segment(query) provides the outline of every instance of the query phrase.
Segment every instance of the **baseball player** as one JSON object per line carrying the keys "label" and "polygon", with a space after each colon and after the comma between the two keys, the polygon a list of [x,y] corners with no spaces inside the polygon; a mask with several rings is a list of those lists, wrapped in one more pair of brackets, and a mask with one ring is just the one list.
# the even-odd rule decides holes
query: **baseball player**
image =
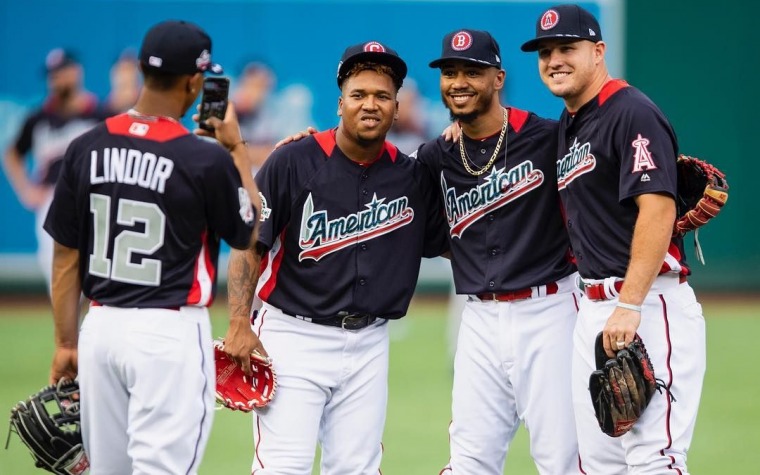
{"label": "baseball player", "polygon": [[446,248],[443,217],[432,180],[419,164],[384,140],[397,112],[396,96],[408,69],[403,60],[388,45],[372,41],[348,47],[340,60],[337,79],[341,92],[338,102],[339,126],[276,149],[255,177],[262,194],[262,223],[257,252],[232,252],[230,266],[230,306],[239,312],[249,307],[254,290],[264,303],[252,326],[272,358],[278,377],[277,397],[265,409],[254,414],[255,453],[251,470],[258,475],[310,475],[317,442],[322,446],[321,474],[372,475],[379,473],[387,397],[388,349],[388,320],[404,317],[416,283],[421,257],[439,256]]}
{"label": "baseball player", "polygon": [[[158,23],[146,33],[139,56],[145,85],[133,110],[110,118],[75,140],[67,150],[45,228],[56,241],[52,290],[56,346],[49,381],[79,376],[82,401],[81,414],[84,444],[94,474],[196,474],[205,448],[214,412],[214,364],[207,307],[214,298],[220,237],[237,249],[251,246],[257,214],[249,197],[257,192],[251,176],[248,156],[232,107],[224,120],[210,119],[221,146],[194,136],[178,122],[201,91],[204,71],[221,72],[211,61],[211,38],[195,24],[176,21]],[[80,288],[92,303],[81,329],[77,331]]]}
{"label": "baseball player", "polygon": [[[103,120],[105,116],[94,95],[83,89],[83,67],[72,53],[58,47],[48,53],[45,63],[49,93],[43,105],[26,118],[16,140],[8,147],[4,159],[4,170],[21,204],[35,213],[35,232],[37,240],[37,257],[39,265],[49,290],[51,277],[53,250],[53,241],[42,227],[53,195],[53,187],[60,171],[61,162],[67,147],[71,141]],[[28,173],[25,160],[28,155],[33,159],[32,174]]]}
{"label": "baseball player", "polygon": [[[609,76],[604,59],[606,47],[598,21],[587,11],[576,5],[559,5],[542,12],[536,25],[536,37],[522,45],[523,51],[537,51],[540,76],[551,92],[564,100],[565,107],[560,120],[559,149],[557,164],[559,189],[584,294],[574,335],[573,366],[573,395],[582,466],[585,473],[606,475],[628,473],[687,474],[686,455],[693,433],[705,369],[705,330],[701,307],[685,278],[690,272],[686,265],[681,238],[671,238],[676,212],[676,160],[678,149],[675,133],[665,116],[650,99],[624,81]],[[604,435],[597,424],[588,391],[589,374],[595,369],[594,339],[602,331],[605,350],[610,356],[630,343],[637,332],[645,343],[657,377],[663,380],[668,391],[656,395],[631,431],[617,439]]]}
{"label": "baseball player", "polygon": [[555,180],[557,123],[516,108],[502,106],[499,97],[505,78],[499,46],[489,32],[461,28],[444,36],[442,56],[429,64],[439,69],[442,100],[464,133],[456,144],[441,138],[423,145],[416,154],[419,161],[425,164],[439,184],[449,228],[453,275],[457,293],[466,295],[455,357],[450,434],[451,460],[442,473],[470,475],[502,474],[508,447],[522,421],[529,430],[532,456],[541,475],[578,473],[578,453],[570,397],[570,356],[577,309],[576,269],[570,258],[568,236],[563,226]]}

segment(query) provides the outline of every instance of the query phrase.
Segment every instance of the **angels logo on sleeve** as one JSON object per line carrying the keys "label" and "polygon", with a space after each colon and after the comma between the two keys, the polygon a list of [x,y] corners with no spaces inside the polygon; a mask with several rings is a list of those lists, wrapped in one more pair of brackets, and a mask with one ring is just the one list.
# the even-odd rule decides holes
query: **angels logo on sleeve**
{"label": "angels logo on sleeve", "polygon": [[356,244],[376,238],[400,228],[412,222],[414,218],[414,211],[409,205],[409,199],[405,196],[386,202],[386,198],[379,198],[374,194],[372,201],[364,206],[367,208],[351,215],[336,218],[331,220],[326,210],[314,211],[313,197],[310,193],[304,204],[301,225],[299,245],[303,250],[299,255],[299,262],[309,258],[317,261],[326,255]]}
{"label": "angels logo on sleeve", "polygon": [[633,173],[649,170],[657,169],[657,167],[650,152],[647,147],[650,143],[650,141],[639,133],[636,139],[632,141],[631,145],[634,149],[633,160]]}

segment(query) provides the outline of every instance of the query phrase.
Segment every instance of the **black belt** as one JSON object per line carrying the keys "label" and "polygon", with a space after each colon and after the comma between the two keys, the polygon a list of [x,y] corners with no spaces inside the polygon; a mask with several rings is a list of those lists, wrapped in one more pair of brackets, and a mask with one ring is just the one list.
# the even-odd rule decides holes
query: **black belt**
{"label": "black belt", "polygon": [[375,322],[379,317],[366,314],[359,314],[353,313],[341,312],[337,315],[332,317],[322,318],[308,318],[297,316],[295,317],[316,324],[342,328],[346,330],[359,330],[365,328]]}

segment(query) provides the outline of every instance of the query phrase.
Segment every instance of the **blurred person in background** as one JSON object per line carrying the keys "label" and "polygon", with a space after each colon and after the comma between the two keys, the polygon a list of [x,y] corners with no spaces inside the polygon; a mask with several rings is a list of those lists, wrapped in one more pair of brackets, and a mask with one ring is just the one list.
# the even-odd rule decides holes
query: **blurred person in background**
{"label": "blurred person in background", "polygon": [[230,99],[238,113],[243,138],[248,142],[255,172],[259,169],[273,149],[275,144],[280,138],[304,129],[314,122],[311,116],[311,109],[313,101],[311,90],[301,84],[292,84],[279,91],[277,89],[277,75],[265,62],[255,61],[248,63],[243,69],[230,95]]}
{"label": "blurred person in background", "polygon": [[[53,188],[58,176],[62,158],[70,142],[104,118],[103,111],[99,108],[97,97],[83,88],[84,72],[82,65],[71,52],[57,47],[48,53],[45,62],[45,71],[47,79],[48,94],[42,105],[27,116],[19,132],[6,151],[3,163],[5,173],[21,204],[36,215],[35,231],[38,245],[37,254],[39,264],[49,290],[50,283],[53,248],[52,240],[42,227],[53,193]],[[33,161],[32,171],[28,170],[26,161],[30,157]]]}
{"label": "blurred person in background", "polygon": [[108,116],[114,115],[128,111],[136,102],[142,86],[142,82],[139,67],[139,62],[135,51],[131,49],[125,49],[111,67],[109,75],[110,85],[110,91],[104,105]]}
{"label": "blurred person in background", "polygon": [[387,135],[387,140],[394,144],[405,154],[410,154],[416,151],[420,145],[431,138],[427,135],[426,117],[422,102],[423,101],[416,83],[413,79],[406,79],[404,85],[398,92],[398,100],[399,104],[397,117]]}

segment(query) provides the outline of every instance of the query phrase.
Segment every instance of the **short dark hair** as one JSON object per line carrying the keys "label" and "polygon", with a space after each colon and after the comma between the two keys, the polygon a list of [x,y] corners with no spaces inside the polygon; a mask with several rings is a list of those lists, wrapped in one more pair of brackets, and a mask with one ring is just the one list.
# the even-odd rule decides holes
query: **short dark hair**
{"label": "short dark hair", "polygon": [[161,91],[166,91],[174,88],[182,77],[187,75],[170,73],[151,66],[140,60],[140,66],[144,79],[144,84],[150,88]]}
{"label": "short dark hair", "polygon": [[387,65],[371,62],[358,62],[351,67],[345,74],[342,82],[341,87],[349,77],[362,71],[368,70],[372,70],[378,73],[390,76],[397,92],[398,92],[402,85],[403,79],[399,77],[391,67]]}

